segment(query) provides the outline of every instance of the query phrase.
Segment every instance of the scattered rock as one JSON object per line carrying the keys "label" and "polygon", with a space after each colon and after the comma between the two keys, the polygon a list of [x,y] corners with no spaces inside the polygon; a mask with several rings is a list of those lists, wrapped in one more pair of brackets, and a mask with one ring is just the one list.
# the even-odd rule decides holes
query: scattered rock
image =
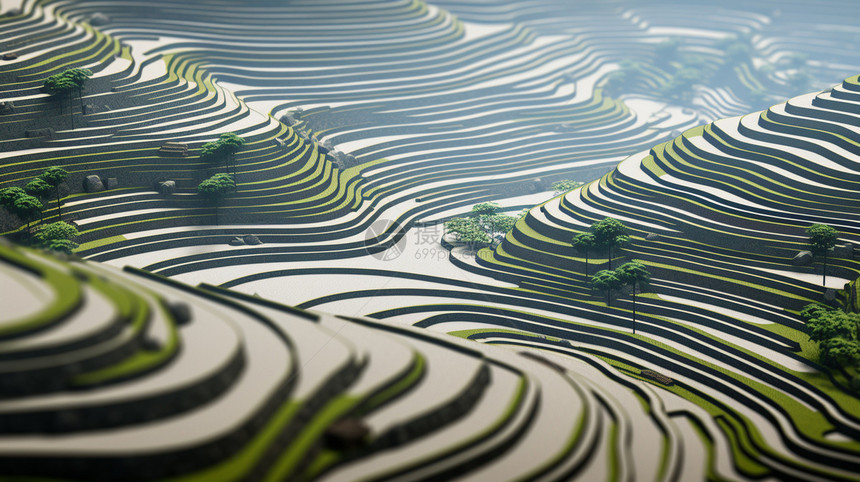
{"label": "scattered rock", "polygon": [[228,244],[232,246],[236,246],[245,245],[243,238],[239,237],[233,237],[229,242]]}
{"label": "scattered rock", "polygon": [[648,379],[655,381],[664,385],[670,386],[674,385],[674,381],[670,378],[666,376],[656,372],[652,370],[641,370],[640,375]]}
{"label": "scattered rock", "polygon": [[117,178],[113,177],[107,179],[106,189],[113,189],[117,187],[118,187],[118,182]]}
{"label": "scattered rock", "polygon": [[89,22],[90,26],[101,26],[109,23],[109,18],[102,13],[96,13],[90,17]]}
{"label": "scattered rock", "polygon": [[190,323],[193,317],[190,305],[186,302],[169,302],[167,307],[176,324],[181,326]]}
{"label": "scattered rock", "polygon": [[25,137],[32,138],[37,138],[44,137],[50,139],[54,139],[54,130],[51,128],[43,128],[41,129],[33,129],[25,131]]}
{"label": "scattered rock", "polygon": [[279,147],[286,147],[286,142],[283,140],[279,138],[274,138],[275,142],[277,143]]}
{"label": "scattered rock", "polygon": [[654,233],[648,233],[645,237],[646,240],[651,241],[655,241],[660,239],[660,237],[658,234]]}
{"label": "scattered rock", "polygon": [[110,106],[108,105],[103,105],[103,109],[106,111],[110,111],[112,110]]}
{"label": "scattered rock", "polygon": [[832,255],[835,257],[853,259],[854,255],[854,247],[852,243],[846,243],[841,245],[836,245],[833,249]]}
{"label": "scattered rock", "polygon": [[326,446],[336,450],[345,450],[357,447],[365,444],[370,434],[370,429],[363,420],[355,418],[346,418],[337,421],[329,426],[326,430],[324,436]]}
{"label": "scattered rock", "polygon": [[811,251],[801,251],[796,254],[792,260],[792,264],[796,266],[805,266],[810,265],[813,261],[813,256]]}
{"label": "scattered rock", "polygon": [[259,239],[259,237],[255,235],[244,235],[242,238],[245,244],[250,245],[259,245],[264,243]]}
{"label": "scattered rock", "polygon": [[167,181],[162,181],[158,183],[157,188],[158,192],[165,195],[173,194],[176,190],[176,185],[175,181],[171,180],[165,180]]}
{"label": "scattered rock", "polygon": [[95,105],[91,104],[85,104],[83,110],[83,114],[86,115],[92,114],[97,112],[97,109]]}
{"label": "scattered rock", "polygon": [[2,60],[6,61],[10,61],[18,59],[18,55],[14,53],[6,53],[2,55]]}
{"label": "scattered rock", "polygon": [[9,114],[14,113],[15,109],[15,104],[11,101],[8,101],[4,102],[0,102],[0,114]]}
{"label": "scattered rock", "polygon": [[103,191],[105,188],[100,177],[96,175],[90,175],[85,178],[84,185],[85,191],[89,193],[98,192]]}
{"label": "scattered rock", "polygon": [[824,294],[824,297],[825,301],[830,302],[834,301],[836,298],[837,292],[838,291],[832,288],[827,288]]}

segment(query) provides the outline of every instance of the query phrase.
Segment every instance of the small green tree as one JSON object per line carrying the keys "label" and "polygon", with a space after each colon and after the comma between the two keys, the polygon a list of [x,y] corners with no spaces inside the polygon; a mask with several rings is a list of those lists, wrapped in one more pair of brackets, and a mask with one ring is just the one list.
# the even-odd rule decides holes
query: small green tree
{"label": "small green tree", "polygon": [[492,240],[474,218],[454,218],[445,223],[446,232],[455,234],[458,240],[466,244],[474,249],[482,245],[490,244]]}
{"label": "small green tree", "polygon": [[60,104],[60,112],[62,116],[62,104],[68,100],[69,106],[69,116],[71,120],[72,129],[75,129],[73,110],[71,104],[72,92],[76,91],[78,87],[77,83],[70,77],[62,74],[56,74],[47,78],[44,82],[44,89]]}
{"label": "small green tree", "polygon": [[44,180],[40,178],[36,178],[27,183],[24,188],[26,193],[38,198],[43,199],[50,197],[54,192],[54,188]]}
{"label": "small green tree", "polygon": [[501,207],[497,203],[491,202],[486,202],[474,205],[471,210],[472,217],[483,216],[487,216],[497,214]]}
{"label": "small green tree", "polygon": [[35,239],[38,244],[43,247],[50,250],[64,252],[69,254],[79,245],[73,239],[80,235],[79,231],[73,226],[63,221],[56,222],[43,226],[35,233]]}
{"label": "small green tree", "polygon": [[616,219],[608,217],[593,224],[591,228],[598,246],[608,251],[608,270],[612,269],[613,248],[618,248],[628,243],[630,239],[627,233],[627,227],[622,223]]}
{"label": "small green tree", "polygon": [[835,246],[837,240],[838,232],[831,226],[823,224],[815,224],[810,226],[805,230],[808,237],[808,244],[813,255],[817,256],[824,255],[823,272],[823,277],[822,286],[826,288],[827,252]]}
{"label": "small green tree", "polygon": [[820,359],[825,365],[836,368],[857,367],[860,363],[860,314],[854,313],[846,313],[840,310],[821,308],[815,305],[807,305],[801,315],[809,318],[806,327],[810,340],[819,343]]}
{"label": "small green tree", "polygon": [[215,206],[216,224],[220,224],[219,219],[219,207],[224,200],[227,194],[236,190],[236,184],[231,175],[223,173],[219,173],[201,182],[198,186],[198,194],[205,198],[209,202]]}
{"label": "small green tree", "polygon": [[54,188],[56,199],[58,214],[58,219],[62,220],[61,208],[60,185],[68,178],[68,172],[60,167],[54,166],[45,170],[38,178]]}
{"label": "small green tree", "polygon": [[497,234],[504,234],[512,230],[515,226],[519,218],[502,214],[494,214],[492,215],[480,216],[478,219],[478,224],[491,239],[491,240],[496,239]]}
{"label": "small green tree", "polygon": [[48,199],[54,192],[54,190],[52,186],[40,178],[37,178],[30,181],[24,188],[26,193],[39,199],[44,205],[44,201]]}
{"label": "small green tree", "polygon": [[9,187],[0,189],[0,205],[6,208],[11,211],[11,207],[12,207],[16,198],[23,195],[27,194],[23,188],[17,187]]}
{"label": "small green tree", "polygon": [[597,242],[593,233],[581,233],[574,236],[571,241],[573,249],[584,254],[585,260],[585,278],[587,279],[589,275],[588,273],[589,269],[589,252],[597,247]]}
{"label": "small green tree", "polygon": [[642,285],[647,284],[650,280],[650,273],[646,265],[636,259],[632,261],[624,264],[615,270],[616,276],[624,286],[632,286],[632,297],[633,303],[632,318],[633,334],[635,334],[636,324],[636,295],[637,289]]}
{"label": "small green tree", "polygon": [[9,187],[0,189],[0,205],[8,212],[13,215],[16,215],[16,213],[14,205],[17,198],[21,196],[26,196],[27,194],[24,190],[19,187]]}
{"label": "small green tree", "polygon": [[36,198],[27,194],[16,197],[11,207],[12,211],[22,222],[26,223],[26,229],[28,240],[30,237],[30,225],[32,221],[41,216],[41,212],[43,208],[42,203]]}
{"label": "small green tree", "polygon": [[232,132],[220,134],[218,142],[221,150],[228,160],[233,166],[233,172],[235,177],[236,171],[235,154],[242,149],[246,142],[245,139]]}
{"label": "small green tree", "polygon": [[231,170],[231,163],[233,167],[232,171],[234,176],[236,175],[235,160],[235,154],[246,144],[246,140],[233,132],[221,134],[217,140],[205,143],[201,147],[200,158],[205,161],[212,162],[223,160],[225,164],[225,170],[229,173]]}
{"label": "small green tree", "polygon": [[610,306],[612,290],[620,289],[623,285],[623,283],[618,277],[615,271],[609,270],[600,270],[591,279],[592,286],[596,289],[606,291],[607,301],[607,306]]}
{"label": "small green tree", "polygon": [[93,74],[91,70],[83,68],[71,68],[73,69],[68,69],[61,74],[71,80],[71,81],[75,86],[81,106],[81,112],[83,115],[84,107],[82,97],[84,86]]}

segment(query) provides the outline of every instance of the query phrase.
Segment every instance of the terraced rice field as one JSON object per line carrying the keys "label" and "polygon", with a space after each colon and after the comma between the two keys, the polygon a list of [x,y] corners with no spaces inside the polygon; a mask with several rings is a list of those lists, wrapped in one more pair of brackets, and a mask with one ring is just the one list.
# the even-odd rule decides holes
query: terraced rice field
{"label": "terraced rice field", "polygon": [[[847,2],[756,2],[693,8],[678,2],[613,2],[571,7],[570,2],[366,0],[245,3],[27,0],[13,14],[0,17],[0,51],[17,54],[0,65],[0,116],[0,187],[21,186],[53,164],[70,171],[61,212],[83,231],[76,254],[90,262],[68,262],[25,248],[0,245],[0,286],[6,294],[0,329],[0,475],[93,480],[326,480],[389,479],[693,480],[708,479],[857,480],[860,472],[860,403],[845,373],[822,367],[797,312],[822,297],[820,266],[791,265],[813,222],[836,226],[842,247],[829,261],[828,287],[838,289],[860,275],[851,245],[860,241],[860,153],[857,7]],[[635,334],[629,292],[610,302],[588,284],[585,258],[571,248],[570,238],[608,215],[628,225],[632,240],[611,262],[639,259],[653,272],[651,285],[637,296]],[[442,222],[486,201],[498,201],[510,214],[529,209],[498,246],[473,252],[443,233]],[[200,146],[229,131],[248,140],[236,159],[237,190],[217,212],[196,194],[197,183],[223,168],[198,159]],[[40,91],[44,79],[72,66],[95,72],[81,99],[64,105]],[[88,175],[117,179],[117,188],[88,194],[80,187]],[[189,157],[164,157],[158,148],[168,141],[188,144]],[[559,178],[585,181],[581,188],[555,195],[548,186]],[[228,245],[232,237],[254,234],[263,244]],[[610,261],[599,252],[588,260],[592,274]],[[6,216],[2,231],[21,237],[19,226]],[[707,73],[688,84],[681,74],[690,69]],[[45,219],[58,215],[56,201],[47,201]],[[176,191],[165,195],[156,186],[174,180]]]}

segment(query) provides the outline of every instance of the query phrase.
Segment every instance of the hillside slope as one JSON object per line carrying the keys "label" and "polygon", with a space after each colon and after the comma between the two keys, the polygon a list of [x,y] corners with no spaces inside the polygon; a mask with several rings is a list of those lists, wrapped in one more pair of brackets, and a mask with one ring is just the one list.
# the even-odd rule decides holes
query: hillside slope
{"label": "hillside slope", "polygon": [[[93,262],[65,262],[43,252],[0,244],[0,286],[18,302],[0,314],[0,477],[47,477],[68,480],[347,480],[401,477],[411,480],[433,478],[563,480],[577,475],[589,480],[634,476],[672,480],[682,473],[701,477],[705,469],[731,476],[734,471],[724,461],[710,470],[699,452],[685,453],[680,447],[699,446],[695,432],[685,419],[671,420],[670,410],[647,384],[617,377],[608,365],[595,359],[562,358],[524,348],[512,352],[414,328],[391,326],[378,321],[305,311],[209,286],[195,288],[131,268],[122,271]],[[685,405],[706,433],[714,425],[691,404]],[[664,442],[642,450],[639,443],[657,438]]]}
{"label": "hillside slope", "polygon": [[[798,312],[803,305],[823,299],[821,264],[793,265],[792,258],[807,247],[804,229],[814,223],[830,224],[839,231],[839,244],[828,260],[827,286],[838,289],[860,274],[853,247],[860,239],[860,82],[855,76],[824,92],[800,96],[756,114],[722,120],[685,132],[674,140],[628,158],[604,177],[533,208],[495,250],[484,249],[466,269],[518,285],[530,313],[496,306],[439,316],[434,306],[415,307],[410,316],[426,316],[416,324],[497,344],[542,344],[522,337],[524,331],[570,339],[576,348],[609,361],[624,372],[650,367],[680,382],[676,392],[706,408],[720,422],[724,437],[745,449],[736,453],[738,466],[747,476],[770,474],[825,474],[837,467],[856,472],[860,421],[857,396],[843,372],[829,371],[817,363],[817,348],[808,342]],[[612,259],[613,267],[632,259],[642,260],[654,274],[651,285],[638,296],[635,334],[631,334],[631,296],[622,293],[609,307],[604,294],[592,291],[585,274],[585,258],[570,246],[571,237],[608,215],[629,226],[632,242]],[[607,267],[606,253],[592,253],[590,274]],[[395,321],[408,310],[381,314]],[[474,330],[462,333],[463,322],[474,322]],[[503,315],[493,322],[488,314]]]}

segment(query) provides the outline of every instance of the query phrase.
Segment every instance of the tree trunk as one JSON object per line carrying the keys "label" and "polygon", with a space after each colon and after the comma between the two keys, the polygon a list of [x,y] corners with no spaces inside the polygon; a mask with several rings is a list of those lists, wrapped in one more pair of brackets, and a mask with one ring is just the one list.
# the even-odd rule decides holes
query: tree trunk
{"label": "tree trunk", "polygon": [[73,109],[73,100],[72,95],[68,95],[69,103],[69,115],[71,119],[72,130],[76,129],[75,125],[75,121]]}
{"label": "tree trunk", "polygon": [[586,249],[585,254],[585,279],[587,282],[589,275],[588,276],[589,267],[589,263],[588,252]]}
{"label": "tree trunk", "polygon": [[608,250],[608,270],[612,270],[612,247],[613,246],[609,245]]}
{"label": "tree trunk", "polygon": [[611,289],[607,289],[607,306],[610,306]]}
{"label": "tree trunk", "polygon": [[216,203],[215,208],[215,213],[216,221],[216,225],[219,225],[219,207]]}
{"label": "tree trunk", "polygon": [[83,88],[79,88],[78,91],[79,98],[82,116],[84,115],[84,105],[82,97],[82,94]]}
{"label": "tree trunk", "polygon": [[827,251],[824,252],[823,274],[823,281],[822,285],[825,290],[826,290],[826,279],[827,259]]}
{"label": "tree trunk", "polygon": [[58,219],[62,221],[60,204],[61,204],[60,200],[59,185],[55,186],[56,197],[58,213]]}

